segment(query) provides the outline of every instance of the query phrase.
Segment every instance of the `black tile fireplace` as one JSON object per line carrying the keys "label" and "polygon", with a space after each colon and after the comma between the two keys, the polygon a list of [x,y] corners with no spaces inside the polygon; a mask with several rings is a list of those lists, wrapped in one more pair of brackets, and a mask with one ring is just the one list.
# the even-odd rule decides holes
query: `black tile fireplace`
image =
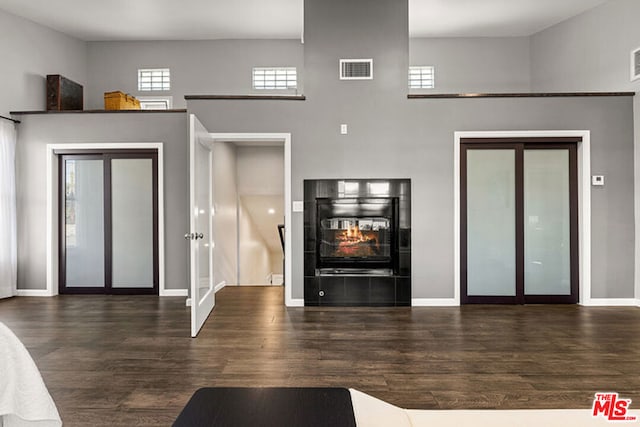
{"label": "black tile fireplace", "polygon": [[347,306],[382,306],[411,305],[410,194],[410,179],[349,179],[345,180],[304,180],[305,242],[304,271],[305,280],[304,305],[313,306],[324,305]]}

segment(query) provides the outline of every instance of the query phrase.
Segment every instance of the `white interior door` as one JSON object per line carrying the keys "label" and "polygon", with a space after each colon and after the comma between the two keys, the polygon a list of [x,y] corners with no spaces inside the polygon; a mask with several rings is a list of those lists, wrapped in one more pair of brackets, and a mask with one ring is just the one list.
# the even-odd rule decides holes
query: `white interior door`
{"label": "white interior door", "polygon": [[191,336],[195,338],[215,305],[213,252],[214,248],[213,229],[213,217],[215,213],[213,206],[213,186],[212,155],[213,141],[208,132],[195,116],[191,113],[190,118],[190,230],[185,237],[190,240],[190,276],[191,318]]}

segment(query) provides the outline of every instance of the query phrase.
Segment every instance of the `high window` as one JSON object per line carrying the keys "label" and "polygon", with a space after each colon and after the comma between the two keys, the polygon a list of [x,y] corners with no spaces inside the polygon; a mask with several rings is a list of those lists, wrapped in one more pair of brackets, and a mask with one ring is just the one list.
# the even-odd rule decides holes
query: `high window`
{"label": "high window", "polygon": [[167,68],[163,69],[138,69],[138,91],[166,91],[170,90],[170,69]]}
{"label": "high window", "polygon": [[297,71],[295,67],[253,67],[253,88],[259,90],[265,90],[274,89],[278,90],[287,89],[297,89]]}
{"label": "high window", "polygon": [[435,88],[434,70],[434,66],[410,66],[409,69],[408,80],[410,89],[430,89]]}

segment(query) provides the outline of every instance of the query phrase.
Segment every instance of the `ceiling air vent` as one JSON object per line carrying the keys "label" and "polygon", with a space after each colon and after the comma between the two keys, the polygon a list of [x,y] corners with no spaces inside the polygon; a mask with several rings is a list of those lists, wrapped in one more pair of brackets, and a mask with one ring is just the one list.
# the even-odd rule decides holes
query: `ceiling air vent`
{"label": "ceiling air vent", "polygon": [[640,79],[640,48],[638,48],[631,52],[631,81],[635,80]]}
{"label": "ceiling air vent", "polygon": [[340,59],[340,80],[356,80],[373,79],[373,59]]}

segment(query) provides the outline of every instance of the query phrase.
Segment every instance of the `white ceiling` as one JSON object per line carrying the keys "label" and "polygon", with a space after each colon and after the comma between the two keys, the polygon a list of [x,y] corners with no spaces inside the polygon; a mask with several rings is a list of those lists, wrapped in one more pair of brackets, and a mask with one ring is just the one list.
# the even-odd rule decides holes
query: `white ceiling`
{"label": "white ceiling", "polygon": [[409,25],[411,36],[416,37],[493,37],[528,36],[611,0],[409,0]]}
{"label": "white ceiling", "polygon": [[[102,0],[98,1],[78,0],[0,0],[1,9],[87,41],[110,40],[181,40],[239,38],[299,38],[302,32],[303,0]],[[459,37],[520,36],[532,34],[610,0],[409,0],[409,28],[411,37]]]}

